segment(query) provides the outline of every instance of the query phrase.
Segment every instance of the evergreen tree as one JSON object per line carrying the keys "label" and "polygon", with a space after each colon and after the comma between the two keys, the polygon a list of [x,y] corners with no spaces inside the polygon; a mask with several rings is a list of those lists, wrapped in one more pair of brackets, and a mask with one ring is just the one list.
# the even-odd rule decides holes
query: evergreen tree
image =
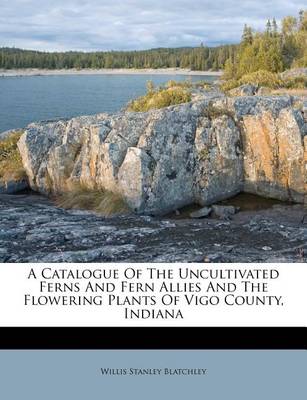
{"label": "evergreen tree", "polygon": [[253,40],[252,28],[248,26],[245,24],[241,40],[241,44],[244,46],[245,45],[251,45]]}
{"label": "evergreen tree", "polygon": [[270,19],[268,19],[266,26],[266,33],[270,36],[272,33],[272,27]]}
{"label": "evergreen tree", "polygon": [[95,52],[89,53],[77,52],[53,53],[32,51],[10,48],[0,48],[1,55],[0,60],[0,68],[10,69],[11,68],[40,68],[44,69],[69,68],[159,68],[175,67],[190,68],[197,70],[204,70],[212,68],[223,69],[226,61],[229,57],[236,45],[227,45],[214,48],[209,48],[201,44],[198,48],[154,49],[145,51],[111,52]]}
{"label": "evergreen tree", "polygon": [[235,56],[228,59],[225,63],[225,79],[231,78],[240,79],[243,75],[262,70],[276,73],[292,67],[303,66],[307,67],[307,11],[300,12],[299,21],[294,17],[288,16],[283,19],[281,32],[279,32],[276,19],[268,20],[266,25],[266,29],[264,33],[256,33],[249,38],[249,29],[246,24],[244,28],[241,43]]}
{"label": "evergreen tree", "polygon": [[278,33],[278,26],[275,18],[274,17],[272,23],[272,28],[273,34],[275,37]]}

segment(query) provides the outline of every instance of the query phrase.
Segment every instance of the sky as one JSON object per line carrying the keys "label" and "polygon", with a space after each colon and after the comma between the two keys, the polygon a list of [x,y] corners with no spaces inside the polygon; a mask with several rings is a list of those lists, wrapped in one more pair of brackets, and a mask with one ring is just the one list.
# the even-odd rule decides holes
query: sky
{"label": "sky", "polygon": [[0,0],[0,46],[53,51],[79,50],[84,51],[107,50],[135,50],[163,47],[197,46],[201,43],[210,46],[229,43],[235,43],[239,42],[244,23],[250,25],[256,30],[262,29],[265,25],[267,19],[275,17],[278,21],[286,15],[297,15],[299,10],[306,8],[306,1],[297,0],[112,0]]}

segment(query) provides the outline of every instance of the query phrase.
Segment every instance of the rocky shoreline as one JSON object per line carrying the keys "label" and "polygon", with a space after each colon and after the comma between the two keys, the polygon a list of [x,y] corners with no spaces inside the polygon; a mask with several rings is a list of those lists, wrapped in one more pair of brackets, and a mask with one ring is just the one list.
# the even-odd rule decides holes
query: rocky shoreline
{"label": "rocky shoreline", "polygon": [[233,216],[231,220],[222,220],[217,218],[193,219],[182,217],[173,218],[167,217],[160,218],[147,216],[121,216],[110,218],[104,218],[90,212],[75,210],[64,210],[56,207],[45,197],[35,194],[25,194],[21,195],[0,195],[0,262],[145,262],[277,262],[307,262],[307,211],[303,205],[288,205],[278,204],[266,210],[242,211]]}
{"label": "rocky shoreline", "polygon": [[[30,192],[12,196],[15,190],[25,189],[24,181],[0,185],[0,261],[5,262],[307,262],[307,211],[306,207],[307,185],[306,167],[307,157],[307,99],[290,96],[267,96],[255,95],[228,97],[213,89],[193,91],[192,102],[142,113],[124,111],[114,114],[102,114],[80,117],[65,121],[33,123],[26,128],[18,143],[21,160],[27,176]],[[129,206],[131,213],[107,218],[88,211],[63,209],[55,206],[47,197],[68,191],[68,183],[82,185],[95,190],[106,190],[121,196]],[[283,201],[255,209],[237,208],[234,196],[243,192]],[[187,214],[183,208],[194,204],[197,208]],[[229,198],[227,208],[220,203]]]}
{"label": "rocky shoreline", "polygon": [[219,92],[206,91],[195,94],[192,102],[144,112],[123,112],[80,117],[65,121],[30,124],[18,142],[18,146],[31,189],[44,194],[55,194],[68,191],[69,185],[81,185],[90,189],[106,190],[121,196],[134,213],[150,215],[162,215],[190,204],[208,206],[242,192],[252,193],[261,196],[299,203],[305,203],[307,194],[306,166],[307,154],[307,102],[290,96],[253,96],[227,97]]}
{"label": "rocky shoreline", "polygon": [[68,75],[177,75],[200,76],[214,76],[218,77],[222,75],[222,71],[196,71],[188,69],[175,68],[145,69],[132,69],[134,68],[127,69],[123,68],[119,69],[50,69],[52,70],[44,69],[36,69],[33,68],[29,69],[12,69],[8,70],[0,69],[0,77],[9,77],[32,76],[45,76]]}

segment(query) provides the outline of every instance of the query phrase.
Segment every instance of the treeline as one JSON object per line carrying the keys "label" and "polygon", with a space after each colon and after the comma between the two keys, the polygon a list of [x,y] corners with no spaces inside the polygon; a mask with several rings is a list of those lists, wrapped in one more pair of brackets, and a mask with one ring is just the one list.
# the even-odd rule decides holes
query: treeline
{"label": "treeline", "polygon": [[298,17],[289,16],[283,19],[280,28],[275,19],[268,21],[265,32],[254,32],[252,28],[246,25],[243,32],[241,43],[237,45],[227,45],[215,47],[207,47],[202,44],[198,47],[190,48],[163,48],[140,51],[79,52],[43,52],[10,48],[0,48],[0,68],[5,69],[33,68],[44,69],[68,69],[75,68],[80,69],[87,68],[91,69],[110,68],[186,68],[194,70],[216,70],[225,69],[225,79],[239,79],[245,75],[261,70],[277,73],[292,67],[307,67],[307,11],[301,11]]}
{"label": "treeline", "polygon": [[75,68],[79,69],[88,68],[92,69],[109,68],[186,68],[194,70],[219,70],[224,68],[226,60],[234,56],[237,49],[237,45],[226,45],[212,48],[201,45],[199,47],[193,48],[164,48],[141,51],[121,51],[99,52],[43,52],[17,49],[13,48],[0,48],[0,68],[5,69],[30,68],[49,69],[66,69]]}
{"label": "treeline", "polygon": [[289,16],[283,19],[280,28],[275,19],[267,21],[265,32],[254,32],[251,27],[245,25],[241,42],[236,52],[226,61],[224,78],[229,79],[239,79],[243,76],[260,71],[266,71],[274,73],[278,73],[290,68],[299,67],[307,67],[307,11],[301,10],[298,17]]}

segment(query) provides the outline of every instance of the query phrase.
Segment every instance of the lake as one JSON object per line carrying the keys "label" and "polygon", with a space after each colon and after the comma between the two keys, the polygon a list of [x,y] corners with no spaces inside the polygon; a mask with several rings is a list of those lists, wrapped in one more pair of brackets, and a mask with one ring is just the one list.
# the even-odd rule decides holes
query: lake
{"label": "lake", "polygon": [[171,80],[183,80],[190,79],[194,81],[205,80],[212,83],[218,77],[210,76],[159,75],[65,75],[59,76],[37,76],[15,77],[0,77],[0,132],[10,129],[24,127],[34,121],[67,118],[82,115],[96,114],[102,112],[112,112],[119,111],[128,101],[145,93],[147,80],[152,80],[157,86]]}

